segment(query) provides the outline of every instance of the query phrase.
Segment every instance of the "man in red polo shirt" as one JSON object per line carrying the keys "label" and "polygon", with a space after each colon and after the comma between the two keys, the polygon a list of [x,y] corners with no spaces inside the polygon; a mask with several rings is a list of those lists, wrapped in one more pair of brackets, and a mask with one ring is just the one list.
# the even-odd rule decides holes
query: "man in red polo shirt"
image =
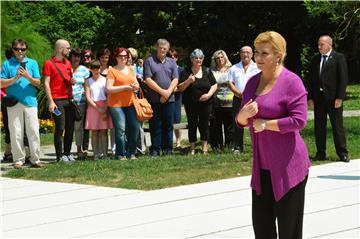
{"label": "man in red polo shirt", "polygon": [[[71,83],[72,75],[72,67],[70,61],[67,60],[70,52],[70,45],[68,41],[60,39],[55,42],[55,55],[44,63],[43,72],[45,79],[45,90],[48,98],[49,106],[49,110],[52,114],[55,123],[54,144],[56,153],[57,161],[68,163],[68,162],[75,161],[74,156],[70,154],[72,144],[75,118],[74,117],[74,109],[69,100],[72,96],[72,81]],[[60,70],[65,80],[65,82],[58,70]],[[71,95],[67,92],[69,87]]]}

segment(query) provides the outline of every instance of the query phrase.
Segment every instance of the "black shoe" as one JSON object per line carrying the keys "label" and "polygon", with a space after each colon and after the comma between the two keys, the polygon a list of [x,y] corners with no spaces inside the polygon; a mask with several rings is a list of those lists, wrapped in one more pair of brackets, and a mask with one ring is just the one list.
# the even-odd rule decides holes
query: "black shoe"
{"label": "black shoe", "polygon": [[150,154],[152,158],[155,158],[160,156],[159,152],[155,151],[152,151]]}
{"label": "black shoe", "polygon": [[11,153],[9,154],[4,154],[4,156],[2,160],[2,163],[12,163],[13,161],[12,154]]}
{"label": "black shoe", "polygon": [[169,156],[173,154],[172,151],[173,150],[166,150],[164,151],[163,152],[163,156]]}
{"label": "black shoe", "polygon": [[350,160],[348,156],[349,155],[344,155],[340,157],[340,161],[345,162],[349,162]]}
{"label": "black shoe", "polygon": [[313,160],[316,161],[321,161],[326,159],[326,155],[324,154],[315,153],[317,154],[315,155]]}

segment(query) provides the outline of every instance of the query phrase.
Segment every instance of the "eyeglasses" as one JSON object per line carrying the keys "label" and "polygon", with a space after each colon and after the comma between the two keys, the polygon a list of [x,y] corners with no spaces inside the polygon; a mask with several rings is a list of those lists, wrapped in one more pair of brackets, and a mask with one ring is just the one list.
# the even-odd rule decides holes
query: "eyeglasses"
{"label": "eyeglasses", "polygon": [[14,47],[13,50],[18,51],[22,51],[23,52],[27,50],[27,48],[18,48]]}
{"label": "eyeglasses", "polygon": [[124,58],[128,58],[128,55],[117,55],[117,57]]}
{"label": "eyeglasses", "polygon": [[84,55],[85,58],[91,58],[91,55]]}

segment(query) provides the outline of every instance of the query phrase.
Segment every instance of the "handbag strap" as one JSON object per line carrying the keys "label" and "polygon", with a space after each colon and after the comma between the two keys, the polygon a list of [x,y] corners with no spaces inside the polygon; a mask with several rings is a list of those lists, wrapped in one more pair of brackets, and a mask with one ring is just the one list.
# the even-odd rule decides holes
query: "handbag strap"
{"label": "handbag strap", "polygon": [[70,88],[67,83],[64,76],[60,70],[57,66],[53,59],[50,59],[50,60],[53,64],[57,70],[63,80],[64,83],[67,89],[69,98],[70,100],[73,99],[72,92],[71,94]]}
{"label": "handbag strap", "polygon": [[140,96],[138,97],[135,91],[135,98],[139,99],[143,99],[144,97],[143,91],[142,90],[140,86],[139,88]]}

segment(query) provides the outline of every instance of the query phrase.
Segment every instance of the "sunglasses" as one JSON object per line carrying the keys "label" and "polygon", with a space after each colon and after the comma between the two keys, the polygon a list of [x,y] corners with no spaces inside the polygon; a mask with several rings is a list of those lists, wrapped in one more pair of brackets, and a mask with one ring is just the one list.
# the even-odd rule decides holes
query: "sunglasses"
{"label": "sunglasses", "polygon": [[91,55],[84,55],[85,58],[91,58]]}
{"label": "sunglasses", "polygon": [[18,51],[22,51],[23,52],[27,50],[27,48],[18,48],[14,47],[13,50]]}
{"label": "sunglasses", "polygon": [[117,55],[117,57],[124,58],[128,58],[128,55]]}

